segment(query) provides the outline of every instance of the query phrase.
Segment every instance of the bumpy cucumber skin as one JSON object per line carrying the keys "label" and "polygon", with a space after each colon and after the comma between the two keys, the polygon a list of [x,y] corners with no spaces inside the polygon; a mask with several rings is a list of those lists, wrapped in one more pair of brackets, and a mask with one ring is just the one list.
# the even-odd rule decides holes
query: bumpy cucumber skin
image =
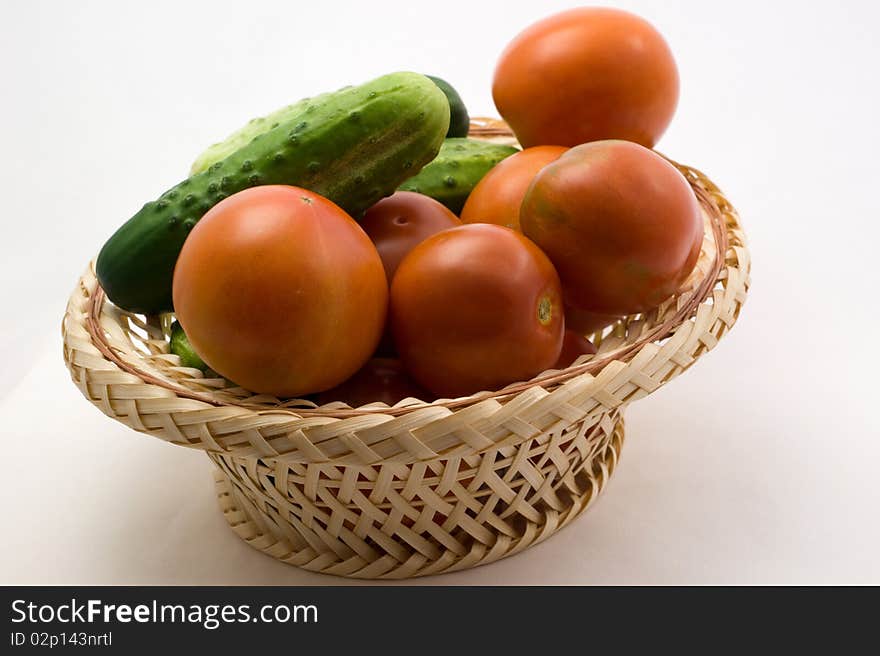
{"label": "bumpy cucumber skin", "polygon": [[470,125],[470,120],[468,112],[458,92],[447,82],[441,78],[428,75],[427,77],[433,81],[445,94],[450,106],[450,124],[446,135],[448,138],[461,137],[467,137]]}
{"label": "bumpy cucumber skin", "polygon": [[176,320],[171,326],[170,343],[170,352],[179,356],[181,366],[195,368],[205,371],[209,369],[207,365],[195,351],[192,347],[182,327]]}
{"label": "bumpy cucumber skin", "polygon": [[442,203],[454,213],[459,214],[468,196],[476,185],[488,171],[502,160],[518,151],[516,147],[463,138],[450,138],[445,140],[437,157],[417,174],[402,184],[398,190],[411,191],[427,195]]}
{"label": "bumpy cucumber skin", "polygon": [[449,111],[447,99],[435,84],[421,74],[403,72],[386,75],[363,85],[342,90],[305,107],[296,116],[256,136],[247,145],[164,193],[159,199],[148,203],[113,235],[100,251],[96,267],[97,276],[108,297],[118,306],[132,312],[155,314],[172,310],[172,283],[174,266],[188,232],[209,209],[229,195],[256,185],[285,184],[300,186],[327,197],[354,216],[393,192],[399,184],[436,157],[448,127]]}
{"label": "bumpy cucumber skin", "polygon": [[[190,175],[195,175],[208,169],[211,165],[224,159],[253,140],[253,138],[296,116],[310,104],[315,104],[327,99],[332,93],[327,93],[312,97],[307,97],[277,110],[265,116],[252,119],[245,125],[222,141],[211,145],[196,159],[191,167]],[[435,76],[427,75],[445,94],[450,106],[450,121],[446,137],[467,137],[470,121],[468,111],[456,89],[445,80]]]}
{"label": "bumpy cucumber skin", "polygon": [[[265,116],[252,119],[245,125],[222,141],[212,145],[203,152],[195,161],[191,167],[190,176],[195,175],[206,170],[212,165],[224,159],[249,143],[257,136],[295,117],[311,104],[318,104],[329,98],[333,93],[327,93],[316,96],[304,98],[292,104],[277,110]],[[345,87],[342,91],[352,87]]]}

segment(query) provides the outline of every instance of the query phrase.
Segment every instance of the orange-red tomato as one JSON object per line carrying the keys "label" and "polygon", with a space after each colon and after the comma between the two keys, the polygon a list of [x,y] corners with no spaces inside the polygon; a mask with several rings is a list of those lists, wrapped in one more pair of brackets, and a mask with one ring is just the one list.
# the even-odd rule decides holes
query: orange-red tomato
{"label": "orange-red tomato", "polygon": [[433,234],[462,223],[457,216],[441,203],[426,195],[407,191],[399,191],[379,201],[365,212],[359,223],[375,245],[384,265],[389,285],[399,264],[410,250]]}
{"label": "orange-red tomato", "polygon": [[319,405],[341,400],[354,408],[374,402],[382,402],[392,406],[405,398],[412,397],[431,401],[427,392],[421,388],[409,377],[398,359],[388,358],[372,358],[353,376],[338,386],[318,395],[317,401]]}
{"label": "orange-red tomato", "polygon": [[586,354],[595,354],[597,351],[595,345],[580,334],[570,329],[566,329],[564,335],[563,346],[554,368],[559,369],[563,369],[572,365],[579,356]]}
{"label": "orange-red tomato", "polygon": [[491,223],[505,226],[516,230],[520,230],[519,213],[521,203],[528,187],[541,168],[555,160],[565,152],[567,148],[560,146],[536,146],[519,152],[503,160],[489,171],[472,190],[461,212],[461,220],[465,223]]}
{"label": "orange-red tomato", "polygon": [[175,266],[173,289],[174,310],[194,349],[213,370],[252,391],[286,397],[308,394],[331,388],[353,375],[370,357],[382,333],[387,307],[387,283],[379,255],[362,229],[338,206],[311,191],[289,186],[258,186],[233,195],[214,206],[190,232]]}
{"label": "orange-red tomato", "polygon": [[392,282],[390,316],[395,342],[404,366],[417,382],[437,396],[454,397],[502,387],[514,381],[525,380],[553,366],[561,350],[564,320],[559,279],[550,261],[533,243],[516,231],[491,224],[468,224],[441,232],[421,243],[403,260]]}
{"label": "orange-red tomato", "polygon": [[566,306],[564,310],[566,328],[572,330],[581,335],[589,334],[606,327],[620,319],[620,316],[599,314]]}
{"label": "orange-red tomato", "polygon": [[577,146],[543,169],[536,177],[526,195],[521,210],[522,231],[544,250],[556,267],[562,281],[567,306],[597,314],[621,315],[639,312],[655,307],[679,288],[696,264],[703,237],[703,220],[695,194],[681,173],[655,152],[633,143],[622,141],[602,141]]}
{"label": "orange-red tomato", "polygon": [[514,38],[503,53],[496,68],[493,84],[493,96],[499,112],[508,122],[524,147],[545,144],[570,146],[601,139],[626,139],[651,147],[659,140],[672,118],[678,101],[679,79],[676,65],[668,45],[656,29],[642,18],[620,10],[607,8],[578,8],[557,14],[534,24]]}

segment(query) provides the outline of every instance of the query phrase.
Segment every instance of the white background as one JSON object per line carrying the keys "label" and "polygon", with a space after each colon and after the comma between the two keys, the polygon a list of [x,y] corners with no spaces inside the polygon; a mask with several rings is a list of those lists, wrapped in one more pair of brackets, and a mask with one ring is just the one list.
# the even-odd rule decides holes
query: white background
{"label": "white background", "polygon": [[[740,209],[754,257],[752,292],[736,330],[690,372],[627,411],[628,435],[620,468],[602,498],[582,518],[544,544],[491,566],[422,581],[439,584],[880,582],[880,431],[878,427],[877,253],[880,213],[880,100],[878,86],[878,3],[647,1],[613,3],[648,17],[667,38],[679,62],[683,89],[678,114],[658,149],[709,173]],[[495,60],[506,42],[529,23],[572,3],[558,2],[238,2],[4,2],[0,24],[2,147],[0,166],[3,292],[0,433],[2,438],[0,583],[249,583],[332,584],[345,581],[295,570],[253,551],[229,531],[215,506],[208,458],[134,433],[100,414],[79,395],[62,364],[59,326],[67,296],[79,274],[110,233],[145,202],[183,178],[194,155],[250,118],[302,97],[404,68],[439,75],[456,85],[474,115],[495,115],[489,90]]]}

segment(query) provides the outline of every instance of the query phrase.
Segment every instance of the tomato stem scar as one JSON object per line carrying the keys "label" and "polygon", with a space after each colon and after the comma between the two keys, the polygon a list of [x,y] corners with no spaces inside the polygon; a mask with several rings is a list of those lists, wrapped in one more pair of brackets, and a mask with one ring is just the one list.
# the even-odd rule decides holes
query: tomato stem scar
{"label": "tomato stem scar", "polygon": [[549,324],[552,318],[552,304],[550,298],[547,296],[543,296],[539,301],[537,309],[537,315],[539,322],[543,325]]}

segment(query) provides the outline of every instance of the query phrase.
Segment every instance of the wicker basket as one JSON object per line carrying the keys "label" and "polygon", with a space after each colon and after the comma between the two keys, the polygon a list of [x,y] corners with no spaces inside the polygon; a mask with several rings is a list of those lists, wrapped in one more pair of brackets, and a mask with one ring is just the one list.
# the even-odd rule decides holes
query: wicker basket
{"label": "wicker basket", "polygon": [[[231,528],[249,545],[282,561],[316,572],[361,578],[405,578],[458,570],[495,561],[546,539],[583,511],[604,487],[617,464],[624,437],[622,410],[627,404],[650,393],[688,368],[734,325],[749,287],[749,256],[737,214],[715,185],[693,168],[677,165],[692,185],[704,210],[706,236],[697,269],[680,292],[649,313],[628,317],[593,336],[599,351],[562,371],[551,370],[529,381],[459,399],[428,403],[408,398],[393,407],[375,403],[355,410],[339,402],[319,407],[310,402],[253,395],[223,379],[206,378],[200,371],[182,367],[168,349],[170,317],[142,317],[124,312],[106,302],[90,265],[71,295],[63,322],[64,356],[76,386],[104,413],[138,431],[183,446],[204,450],[215,464],[216,489],[222,511]],[[502,122],[484,119],[472,124],[472,136],[511,143],[512,136]]]}

